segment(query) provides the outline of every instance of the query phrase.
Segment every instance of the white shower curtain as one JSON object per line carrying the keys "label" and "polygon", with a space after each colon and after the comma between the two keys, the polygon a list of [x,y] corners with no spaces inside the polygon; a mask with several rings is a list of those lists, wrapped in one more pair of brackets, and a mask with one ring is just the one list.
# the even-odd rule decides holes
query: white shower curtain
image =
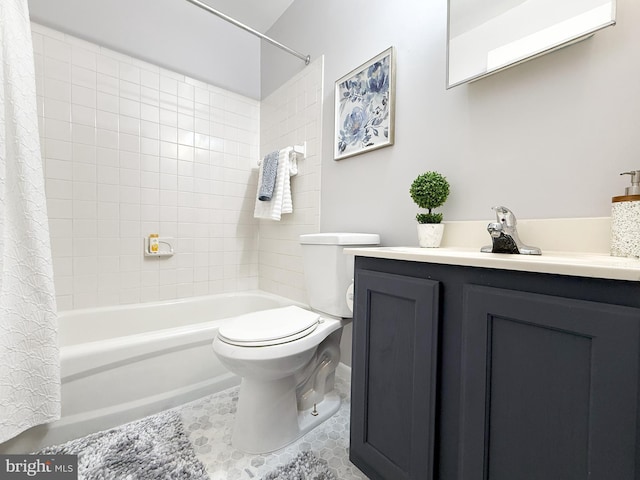
{"label": "white shower curtain", "polygon": [[27,0],[0,0],[0,444],[33,426],[60,418],[60,378],[55,297],[43,173],[39,141],[33,52]]}

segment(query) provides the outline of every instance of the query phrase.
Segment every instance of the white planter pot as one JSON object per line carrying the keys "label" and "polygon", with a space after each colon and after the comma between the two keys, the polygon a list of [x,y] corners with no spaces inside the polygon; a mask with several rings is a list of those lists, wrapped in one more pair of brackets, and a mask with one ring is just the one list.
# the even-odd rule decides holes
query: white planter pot
{"label": "white planter pot", "polygon": [[418,235],[419,241],[419,246],[429,248],[435,248],[439,247],[443,236],[444,228],[444,224],[440,223],[441,224],[417,224]]}

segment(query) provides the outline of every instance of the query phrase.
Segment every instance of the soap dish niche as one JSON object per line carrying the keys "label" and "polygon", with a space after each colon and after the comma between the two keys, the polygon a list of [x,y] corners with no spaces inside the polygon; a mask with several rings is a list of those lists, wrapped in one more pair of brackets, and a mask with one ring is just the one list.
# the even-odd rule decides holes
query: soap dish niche
{"label": "soap dish niche", "polygon": [[157,238],[158,242],[158,251],[151,251],[150,244],[150,237],[143,237],[143,251],[145,257],[170,257],[174,255],[174,250],[172,244],[173,238],[159,237]]}

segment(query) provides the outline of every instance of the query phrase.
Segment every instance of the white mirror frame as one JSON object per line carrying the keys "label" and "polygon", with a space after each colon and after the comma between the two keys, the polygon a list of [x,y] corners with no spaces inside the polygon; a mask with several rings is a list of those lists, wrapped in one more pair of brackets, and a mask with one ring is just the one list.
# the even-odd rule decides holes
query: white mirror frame
{"label": "white mirror frame", "polygon": [[479,79],[544,54],[587,38],[599,30],[615,24],[616,0],[492,0],[493,6],[482,0],[448,0],[447,57],[447,89]]}

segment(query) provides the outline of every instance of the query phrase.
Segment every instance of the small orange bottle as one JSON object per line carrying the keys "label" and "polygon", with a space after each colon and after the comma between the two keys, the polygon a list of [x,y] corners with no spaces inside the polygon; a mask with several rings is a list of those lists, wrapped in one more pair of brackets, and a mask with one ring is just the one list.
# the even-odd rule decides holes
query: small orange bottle
{"label": "small orange bottle", "polygon": [[149,237],[149,253],[159,253],[159,238],[158,234],[150,234]]}

